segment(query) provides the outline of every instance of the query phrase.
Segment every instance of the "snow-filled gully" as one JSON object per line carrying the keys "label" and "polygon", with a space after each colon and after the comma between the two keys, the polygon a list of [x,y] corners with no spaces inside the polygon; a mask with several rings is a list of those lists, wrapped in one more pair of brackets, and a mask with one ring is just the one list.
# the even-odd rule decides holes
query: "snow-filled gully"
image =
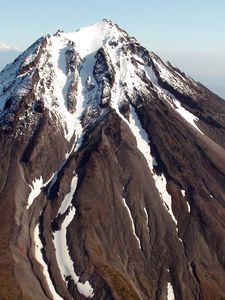
{"label": "snow-filled gully", "polygon": [[[61,229],[53,233],[53,241],[55,249],[56,258],[58,265],[62,278],[68,286],[68,276],[72,279],[76,285],[78,292],[82,295],[87,298],[92,298],[94,294],[93,289],[88,281],[83,282],[85,283],[80,282],[79,277],[75,272],[73,262],[70,256],[69,251],[67,244],[67,229],[70,224],[75,216],[76,210],[72,203],[72,199],[74,194],[76,190],[78,177],[75,174],[72,179],[69,193],[65,196],[58,211],[58,215],[67,213],[63,222],[61,226]],[[43,275],[45,276],[48,287],[52,295],[54,300],[59,300],[63,299],[56,291],[55,289],[49,273],[47,264],[44,260],[42,252],[43,246],[40,237],[40,225],[38,222],[34,230],[34,235],[35,251],[34,253],[35,257],[42,267],[43,271]]]}
{"label": "snow-filled gully", "polygon": [[[79,101],[77,101],[76,111],[73,115],[66,109],[65,102],[68,86],[68,79],[66,75],[65,65],[65,53],[66,51],[65,44],[59,43],[56,40],[52,39],[51,51],[52,63],[55,76],[53,82],[53,89],[59,105],[58,112],[56,110],[56,114],[61,117],[66,125],[65,138],[70,141],[74,131],[76,135],[76,141],[69,154],[66,155],[66,158],[61,165],[58,171],[56,171],[48,182],[51,182],[49,189],[50,191],[58,177],[58,173],[66,163],[72,152],[76,152],[82,143],[83,129],[81,123],[81,118],[85,109],[87,108],[87,102],[90,98],[87,92],[86,82],[88,74],[94,66],[95,61],[94,52],[89,55],[84,56],[80,70],[78,86],[78,97]],[[67,244],[67,228],[74,218],[76,211],[75,207],[72,204],[72,199],[76,189],[77,183],[77,176],[74,176],[71,183],[70,191],[63,200],[59,209],[58,214],[63,214],[68,212],[61,226],[61,229],[53,234],[57,262],[63,279],[67,285],[69,283],[65,278],[71,277],[75,284],[79,293],[87,298],[92,298],[94,294],[93,289],[87,280],[83,283],[79,281],[79,277],[75,272],[72,260],[70,256]],[[34,232],[35,248],[35,256],[37,260],[42,266],[46,281],[54,299],[62,299],[56,292],[48,272],[48,268],[43,258],[41,249],[43,248],[39,235],[39,222],[35,228]],[[43,183],[43,179],[41,176],[40,179],[35,179],[32,184],[31,188],[31,192],[28,198],[27,210],[29,209],[33,202],[41,192],[41,188],[47,185]],[[45,97],[47,106],[51,109],[53,95],[47,95]]]}
{"label": "snow-filled gully", "polygon": [[93,289],[88,281],[84,283],[79,281],[79,276],[75,272],[73,262],[70,256],[68,247],[67,242],[67,228],[75,217],[76,210],[72,203],[73,196],[76,190],[77,184],[78,179],[76,174],[72,179],[71,184],[70,191],[64,198],[59,209],[58,214],[63,214],[69,211],[65,218],[61,226],[61,229],[53,233],[54,240],[53,240],[55,248],[57,261],[63,280],[68,284],[67,277],[71,277],[77,287],[78,292],[82,295],[87,298],[92,298],[94,294]]}
{"label": "snow-filled gully", "polygon": [[[199,119],[194,115],[182,106],[180,101],[175,98],[173,94],[159,86],[158,79],[155,74],[151,66],[145,66],[146,76],[147,74],[148,79],[152,82],[159,94],[161,94],[175,111],[187,122],[192,126],[199,132],[202,134],[204,134],[198,127],[196,124],[196,123]],[[168,99],[168,97],[172,100],[173,104]]]}
{"label": "snow-filled gully", "polygon": [[[77,150],[82,141],[83,129],[81,123],[81,119],[84,112],[91,97],[90,93],[95,94],[95,89],[89,92],[86,85],[86,82],[89,76],[94,80],[92,72],[95,62],[95,51],[98,49],[86,49],[86,47],[80,49],[75,46],[74,51],[76,51],[80,58],[78,69],[79,73],[77,87],[77,102],[76,109],[74,113],[69,112],[66,104],[70,83],[74,80],[70,72],[68,74],[67,67],[66,54],[68,50],[71,50],[71,46],[69,38],[70,34],[63,36],[52,36],[48,42],[48,50],[50,54],[49,62],[46,66],[44,56],[40,63],[42,67],[40,67],[40,74],[44,81],[45,91],[43,96],[41,91],[43,90],[41,84],[38,84],[36,96],[38,98],[44,98],[45,106],[50,111],[50,115],[55,115],[63,127],[65,138],[70,141],[74,133],[76,134],[77,146],[76,145]],[[72,34],[71,40],[76,39],[76,35]],[[50,81],[50,89],[48,86]]]}
{"label": "snow-filled gully", "polygon": [[29,186],[31,190],[30,194],[29,194],[26,208],[27,210],[31,207],[34,202],[35,199],[39,196],[42,191],[42,189],[48,185],[50,182],[50,185],[48,189],[48,196],[50,192],[52,187],[55,183],[58,177],[58,173],[60,172],[67,162],[71,155],[73,153],[76,146],[76,144],[74,144],[71,149],[69,153],[66,153],[66,155],[65,159],[61,164],[58,170],[54,172],[50,178],[44,183],[43,181],[43,177],[37,178],[34,179],[31,185],[29,185]]}
{"label": "snow-filled gully", "polygon": [[[66,105],[67,99],[66,99],[68,92],[69,85],[71,81],[71,76],[67,74],[66,70],[67,66],[66,61],[66,52],[69,48],[66,40],[62,40],[57,36],[51,38],[50,50],[52,66],[54,75],[52,79],[53,90],[53,94],[47,95],[49,97],[46,97],[50,112],[54,108],[54,112],[62,119],[62,124],[66,124],[65,131],[65,137],[69,142],[76,129],[76,134],[78,134],[78,128],[77,116],[76,116],[68,111]],[[57,100],[58,106],[53,106],[52,103],[54,96],[55,96]]]}
{"label": "snow-filled gully", "polygon": [[43,275],[44,275],[48,286],[54,300],[63,300],[63,299],[56,291],[52,281],[48,270],[48,266],[44,260],[42,252],[43,246],[40,237],[40,231],[39,224],[38,222],[34,230],[34,235],[35,251],[34,253],[35,257],[42,267],[43,271]]}
{"label": "snow-filled gully", "polygon": [[147,163],[155,181],[156,188],[157,188],[161,198],[171,217],[175,224],[177,225],[177,221],[173,213],[172,208],[171,196],[170,195],[167,191],[166,186],[167,182],[163,172],[161,176],[155,174],[153,167],[155,163],[155,158],[151,155],[151,151],[148,139],[148,135],[142,127],[139,120],[134,108],[132,107],[131,106],[130,121],[128,124],[131,130],[136,138],[137,144],[138,149],[140,150],[146,159]]}

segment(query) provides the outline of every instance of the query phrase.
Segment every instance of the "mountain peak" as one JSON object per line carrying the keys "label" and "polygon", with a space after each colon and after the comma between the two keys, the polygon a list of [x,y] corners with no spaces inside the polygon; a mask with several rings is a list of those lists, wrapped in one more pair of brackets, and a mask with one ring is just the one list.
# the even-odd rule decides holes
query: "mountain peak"
{"label": "mountain peak", "polygon": [[170,63],[164,63],[155,53],[150,52],[111,21],[103,21],[70,33],[59,31],[38,40],[0,73],[0,214],[0,240],[0,298],[4,300],[25,299],[43,300],[52,299],[60,300],[85,299],[101,300],[120,299],[225,299],[224,247],[225,233],[225,166],[225,102]]}

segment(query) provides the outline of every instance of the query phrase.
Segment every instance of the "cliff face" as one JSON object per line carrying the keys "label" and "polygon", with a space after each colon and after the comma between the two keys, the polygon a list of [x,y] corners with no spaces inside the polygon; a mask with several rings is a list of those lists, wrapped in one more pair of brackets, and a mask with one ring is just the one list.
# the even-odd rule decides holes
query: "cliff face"
{"label": "cliff face", "polygon": [[158,56],[142,47],[137,41],[110,21],[105,21],[72,33],[58,32],[54,35],[39,39],[12,64],[7,66],[0,74],[0,232],[0,296],[2,300],[84,299],[89,298],[96,299],[225,299],[225,104],[223,100],[170,64],[162,61]]}

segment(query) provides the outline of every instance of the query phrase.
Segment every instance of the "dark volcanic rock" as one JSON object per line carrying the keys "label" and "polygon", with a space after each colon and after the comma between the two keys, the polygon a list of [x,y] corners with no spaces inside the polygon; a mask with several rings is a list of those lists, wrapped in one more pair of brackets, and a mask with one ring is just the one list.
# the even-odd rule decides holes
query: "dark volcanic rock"
{"label": "dark volcanic rock", "polygon": [[38,40],[13,63],[0,73],[0,220],[0,300],[91,299],[97,300],[122,299],[225,300],[225,107],[224,101],[171,64],[162,62],[158,56],[144,48],[111,21],[104,20],[100,23],[70,34],[59,31],[54,35]]}

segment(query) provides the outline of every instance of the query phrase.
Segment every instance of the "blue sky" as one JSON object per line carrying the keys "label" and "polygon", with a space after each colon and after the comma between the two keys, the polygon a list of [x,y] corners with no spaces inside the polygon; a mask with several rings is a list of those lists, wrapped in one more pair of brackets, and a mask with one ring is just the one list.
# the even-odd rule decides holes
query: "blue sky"
{"label": "blue sky", "polygon": [[[0,69],[13,58],[17,55],[17,48],[25,49],[42,35],[56,32],[58,28],[67,31],[72,31],[83,26],[89,25],[105,18],[111,19],[128,32],[131,36],[135,36],[142,45],[155,52],[165,60],[169,60],[195,79],[206,85],[225,98],[225,0],[206,1],[200,0],[144,0],[134,1],[116,0],[112,1],[92,0],[79,1],[73,0],[56,1],[50,0],[41,0],[37,1],[31,0],[10,1],[0,0]],[[5,44],[12,47],[5,48]]]}

